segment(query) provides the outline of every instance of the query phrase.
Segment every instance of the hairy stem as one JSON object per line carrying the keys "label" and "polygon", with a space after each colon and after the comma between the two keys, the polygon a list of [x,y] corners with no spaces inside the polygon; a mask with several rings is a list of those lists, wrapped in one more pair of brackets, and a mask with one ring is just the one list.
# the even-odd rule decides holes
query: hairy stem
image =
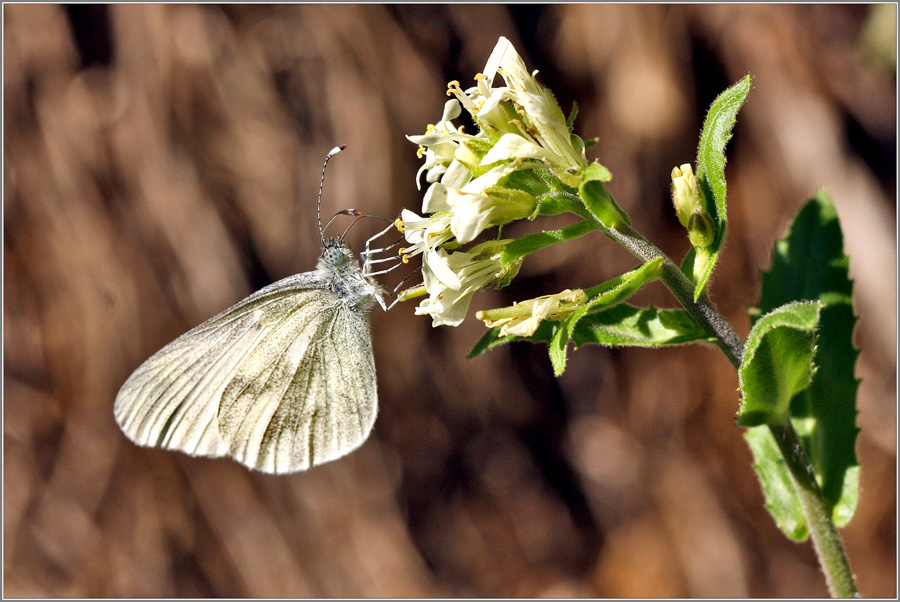
{"label": "hairy stem", "polygon": [[810,534],[822,569],[825,575],[831,595],[836,598],[854,598],[859,596],[842,542],[831,519],[831,514],[816,481],[811,464],[790,421],[782,425],[770,425],[769,428],[779,448],[791,475],[795,490],[798,496],[809,526]]}
{"label": "hairy stem", "polygon": [[[769,426],[790,472],[810,530],[811,538],[832,597],[858,597],[858,593],[842,542],[833,523],[829,509],[815,479],[813,468],[789,420],[784,426]],[[706,330],[715,337],[720,347],[737,370],[741,366],[744,345],[727,321],[718,312],[705,295],[695,302],[693,298],[694,285],[675,264],[656,247],[623,221],[611,229],[604,229],[606,235],[620,243],[645,262],[658,257],[663,257],[663,270],[661,279],[681,303]]]}
{"label": "hairy stem", "polygon": [[646,262],[658,257],[663,259],[661,279],[685,308],[705,330],[715,337],[719,346],[736,369],[740,366],[743,356],[743,343],[731,326],[716,309],[704,294],[694,302],[694,285],[674,262],[627,223],[621,222],[612,229],[604,229],[604,233],[627,248],[642,261]]}

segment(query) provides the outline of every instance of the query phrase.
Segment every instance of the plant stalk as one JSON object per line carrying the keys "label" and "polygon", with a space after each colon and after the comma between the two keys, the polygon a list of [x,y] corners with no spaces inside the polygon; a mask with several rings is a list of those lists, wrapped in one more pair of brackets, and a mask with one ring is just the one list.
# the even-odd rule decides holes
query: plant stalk
{"label": "plant stalk", "polygon": [[[842,542],[833,523],[830,511],[816,482],[812,466],[789,420],[785,425],[770,425],[770,429],[778,445],[790,473],[810,530],[811,538],[832,597],[846,598],[859,596]],[[715,337],[719,346],[736,369],[740,368],[743,356],[743,343],[731,326],[715,308],[704,293],[695,303],[693,297],[694,285],[674,262],[627,223],[621,222],[611,229],[603,229],[607,236],[623,245],[644,262],[659,257],[663,258],[661,279],[686,309],[706,331]]]}
{"label": "plant stalk", "polygon": [[[821,568],[825,574],[832,597],[858,597],[858,593],[843,545],[832,520],[831,514],[815,479],[813,468],[789,420],[785,425],[769,425],[790,473],[806,519]],[[683,306],[714,339],[735,368],[739,370],[743,359],[744,345],[731,326],[717,310],[705,294],[694,300],[694,283],[663,252],[630,226],[626,220],[618,220],[613,227],[605,227],[598,216],[592,214],[586,207],[570,201],[567,209],[599,224],[605,235],[624,246],[643,262],[662,257],[661,279]]]}
{"label": "plant stalk", "polygon": [[625,222],[621,222],[612,229],[603,229],[607,235],[627,248],[645,263],[658,257],[663,259],[661,279],[685,308],[705,330],[715,337],[718,345],[736,369],[740,366],[743,356],[743,343],[731,326],[717,310],[705,294],[694,302],[694,285],[674,262],[666,256],[663,252]]}
{"label": "plant stalk", "polygon": [[790,421],[782,425],[769,425],[769,429],[778,445],[791,476],[808,524],[811,537],[822,570],[825,575],[831,596],[835,598],[855,598],[859,596],[842,542],[832,521],[830,512],[815,478],[811,464]]}

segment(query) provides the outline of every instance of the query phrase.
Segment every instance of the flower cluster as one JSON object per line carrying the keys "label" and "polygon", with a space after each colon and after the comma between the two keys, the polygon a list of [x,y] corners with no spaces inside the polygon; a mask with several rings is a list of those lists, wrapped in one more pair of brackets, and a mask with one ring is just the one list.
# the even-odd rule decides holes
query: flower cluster
{"label": "flower cluster", "polygon": [[[588,165],[582,139],[573,134],[551,92],[539,84],[508,40],[501,37],[487,62],[484,72],[475,76],[476,85],[464,91],[456,80],[448,85],[449,99],[437,124],[427,126],[425,135],[407,137],[419,147],[419,156],[425,160],[417,175],[417,186],[423,173],[429,186],[423,198],[423,217],[404,209],[398,224],[409,246],[401,250],[404,261],[421,254],[424,285],[428,296],[418,307],[415,313],[432,315],[434,325],[457,325],[464,319],[474,293],[487,286],[500,286],[515,276],[522,259],[505,261],[502,254],[510,240],[494,240],[463,251],[460,247],[476,240],[485,230],[538,215],[539,203],[531,191],[511,183],[511,175],[528,170],[540,170],[541,177],[569,187],[577,187]],[[466,109],[478,130],[470,134],[454,123]],[[494,85],[499,74],[506,86]]]}

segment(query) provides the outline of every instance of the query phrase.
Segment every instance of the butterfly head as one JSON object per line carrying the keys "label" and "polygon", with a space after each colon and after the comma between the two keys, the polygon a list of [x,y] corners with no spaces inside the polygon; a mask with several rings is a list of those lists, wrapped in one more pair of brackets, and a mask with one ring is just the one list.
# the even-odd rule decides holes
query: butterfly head
{"label": "butterfly head", "polygon": [[320,259],[323,268],[338,268],[344,265],[352,259],[352,253],[348,245],[342,239],[336,238],[330,238],[325,241]]}

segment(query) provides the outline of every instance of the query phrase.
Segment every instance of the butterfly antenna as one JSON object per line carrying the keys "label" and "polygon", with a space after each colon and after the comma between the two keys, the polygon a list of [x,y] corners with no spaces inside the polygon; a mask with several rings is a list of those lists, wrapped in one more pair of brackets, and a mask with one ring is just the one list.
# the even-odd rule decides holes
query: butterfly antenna
{"label": "butterfly antenna", "polygon": [[389,230],[393,225],[393,220],[391,220],[382,216],[367,214],[363,214],[357,210],[353,209],[349,209],[338,213],[338,215],[343,214],[357,216],[357,218],[349,225],[339,239],[344,240],[351,227],[361,219],[366,217],[379,219],[391,222],[391,225],[385,231]]}
{"label": "butterfly antenna", "polygon": [[332,157],[346,148],[346,145],[340,145],[330,150],[326,156],[323,166],[317,202],[317,219],[320,232],[320,238],[322,239],[322,243],[324,246],[324,231],[322,227],[321,216],[321,202],[326,168],[329,161]]}

